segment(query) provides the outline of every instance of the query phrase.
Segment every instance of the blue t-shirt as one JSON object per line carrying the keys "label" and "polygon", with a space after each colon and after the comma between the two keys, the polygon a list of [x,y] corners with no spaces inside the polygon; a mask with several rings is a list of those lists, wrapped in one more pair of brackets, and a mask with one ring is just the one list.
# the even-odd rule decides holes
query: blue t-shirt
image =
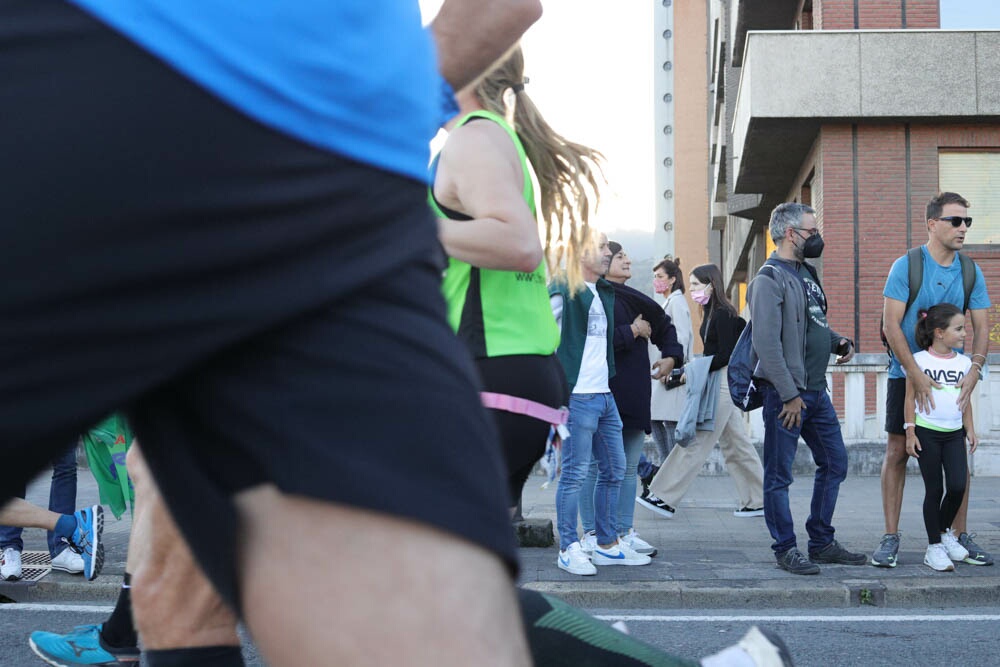
{"label": "blue t-shirt", "polygon": [[70,0],[192,80],[256,121],[317,147],[387,170],[426,182],[429,144],[439,124],[439,81],[430,34],[422,28],[417,0]]}
{"label": "blue t-shirt", "polygon": [[[901,327],[906,338],[911,352],[916,353],[920,350],[915,341],[915,326],[918,311],[941,303],[948,302],[962,308],[965,296],[960,259],[956,253],[951,266],[940,266],[931,256],[926,246],[921,247],[923,259],[923,281],[916,299],[904,316]],[[882,296],[906,303],[909,297],[909,260],[906,254],[895,261],[889,273]],[[991,304],[987,292],[985,279],[977,264],[975,283],[970,297],[969,308],[973,310],[989,308]],[[889,378],[904,378],[905,376],[897,359],[893,356],[889,371]]]}

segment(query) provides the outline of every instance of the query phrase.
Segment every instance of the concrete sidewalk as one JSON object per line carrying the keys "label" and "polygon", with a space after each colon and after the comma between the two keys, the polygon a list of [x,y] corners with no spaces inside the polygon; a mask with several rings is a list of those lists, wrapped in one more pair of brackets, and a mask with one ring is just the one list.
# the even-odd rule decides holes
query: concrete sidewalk
{"label": "concrete sidewalk", "polygon": [[[923,481],[917,476],[908,476],[900,528],[902,539],[897,568],[823,565],[819,576],[793,575],[777,568],[770,546],[772,542],[763,518],[738,518],[732,515],[737,506],[736,492],[728,476],[699,476],[671,519],[664,518],[636,504],[634,527],[641,537],[660,550],[651,565],[638,567],[602,567],[595,576],[575,576],[556,568],[557,548],[521,549],[522,565],[521,585],[557,595],[576,605],[590,607],[648,609],[847,607],[869,604],[894,607],[984,605],[1000,605],[1000,566],[957,565],[953,573],[937,573],[922,564],[927,543],[922,518]],[[842,484],[834,520],[837,538],[848,550],[872,553],[884,532],[878,476],[851,476]],[[979,545],[1000,559],[1000,478],[996,477],[973,478],[968,524]],[[523,506],[525,518],[555,518],[555,484],[541,490],[542,477],[531,476],[524,491]],[[809,512],[812,476],[797,476],[790,491],[800,550],[806,551],[807,536],[804,525]]]}
{"label": "concrete sidewalk", "polygon": [[[868,604],[894,607],[923,606],[1000,605],[1000,565],[986,567],[958,564],[954,573],[935,573],[922,564],[926,544],[921,514],[923,487],[920,477],[908,476],[901,527],[903,533],[899,567],[887,569],[864,566],[824,566],[817,576],[795,576],[776,568],[764,519],[733,517],[737,502],[732,484],[727,476],[700,476],[672,519],[664,519],[637,504],[634,525],[642,537],[661,550],[648,567],[602,567],[594,577],[573,576],[556,568],[557,548],[521,549],[522,569],[520,583],[533,589],[554,593],[577,605],[595,608],[671,609],[723,608],[732,609],[769,609],[779,607],[846,607]],[[53,571],[38,582],[0,582],[0,595],[21,603],[47,600],[112,602],[116,599],[124,570],[130,521],[128,513],[118,522],[106,511],[104,573],[91,583],[78,576]],[[871,554],[883,532],[879,477],[852,476],[842,485],[835,518],[838,540],[848,548]],[[982,547],[1000,558],[1000,477],[973,478],[969,524]],[[555,518],[555,484],[541,490],[542,477],[532,475],[526,486],[522,504],[526,518]],[[806,542],[804,526],[812,487],[812,477],[802,475],[791,486],[792,508],[802,549]],[[89,470],[80,467],[78,497],[81,506],[97,502],[97,487]],[[45,506],[48,495],[48,475],[43,475],[29,487],[28,500]],[[46,550],[45,537],[41,530],[28,529],[24,534],[26,550]]]}

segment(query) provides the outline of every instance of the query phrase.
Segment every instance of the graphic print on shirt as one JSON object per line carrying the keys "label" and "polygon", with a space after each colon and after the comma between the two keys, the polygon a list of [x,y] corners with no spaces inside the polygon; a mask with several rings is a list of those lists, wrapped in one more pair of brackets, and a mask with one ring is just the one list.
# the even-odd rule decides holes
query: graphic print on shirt
{"label": "graphic print on shirt", "polygon": [[588,327],[587,334],[588,338],[595,337],[606,339],[607,335],[607,318],[604,312],[603,305],[599,299],[595,298],[588,314]]}
{"label": "graphic print on shirt", "polygon": [[802,277],[806,286],[809,307],[808,312],[810,319],[814,324],[824,328],[829,328],[825,313],[827,306],[826,298],[824,293],[820,286],[808,277]]}
{"label": "graphic print on shirt", "polygon": [[958,407],[959,390],[958,384],[971,368],[971,358],[955,353],[948,357],[941,357],[926,350],[922,350],[914,354],[914,361],[924,373],[942,385],[932,389],[934,407],[924,412],[918,406],[915,416],[915,423],[919,426],[940,431],[953,431],[963,427],[963,413]]}
{"label": "graphic print on shirt", "polygon": [[601,300],[597,291],[596,284],[586,283],[587,288],[591,291],[593,298],[588,314],[587,332],[579,374],[577,382],[573,389],[573,393],[608,393],[609,370],[607,361],[608,347],[608,318]]}
{"label": "graphic print on shirt", "polygon": [[948,385],[957,386],[965,376],[964,372],[960,370],[948,369],[941,369],[925,368],[924,373],[937,383]]}

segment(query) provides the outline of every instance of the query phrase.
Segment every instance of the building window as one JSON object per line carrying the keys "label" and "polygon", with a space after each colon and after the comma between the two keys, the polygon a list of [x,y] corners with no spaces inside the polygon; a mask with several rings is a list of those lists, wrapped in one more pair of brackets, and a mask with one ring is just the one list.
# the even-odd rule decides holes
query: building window
{"label": "building window", "polygon": [[966,245],[987,245],[1000,244],[1000,151],[962,151],[940,150],[939,155],[939,190],[959,193],[970,202],[969,215],[975,219],[966,239]]}

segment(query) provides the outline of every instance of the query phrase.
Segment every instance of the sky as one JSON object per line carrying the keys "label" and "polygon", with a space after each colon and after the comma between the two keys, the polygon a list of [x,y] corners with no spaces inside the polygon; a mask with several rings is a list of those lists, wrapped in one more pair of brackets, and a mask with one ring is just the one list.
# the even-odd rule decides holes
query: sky
{"label": "sky", "polygon": [[[653,0],[625,0],[617,3],[604,0],[543,0],[543,16],[525,35],[522,42],[529,82],[526,90],[551,126],[567,138],[600,150],[608,158],[608,182],[595,223],[606,232],[630,229],[653,230],[655,210],[652,95],[654,33],[651,24]],[[1000,0],[941,0],[941,26],[945,29],[1000,29]],[[441,0],[419,0],[426,20],[430,19],[441,5]]]}

